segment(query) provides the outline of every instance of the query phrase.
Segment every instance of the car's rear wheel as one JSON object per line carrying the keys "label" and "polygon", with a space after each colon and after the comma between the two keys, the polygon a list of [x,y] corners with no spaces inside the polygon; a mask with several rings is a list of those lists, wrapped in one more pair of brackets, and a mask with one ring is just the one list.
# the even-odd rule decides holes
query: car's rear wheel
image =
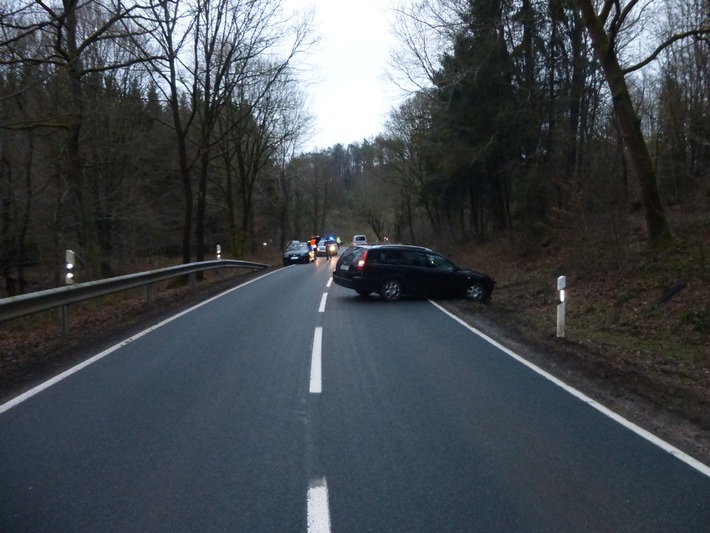
{"label": "car's rear wheel", "polygon": [[401,297],[402,286],[399,280],[393,279],[389,279],[384,282],[381,286],[379,293],[380,297],[384,300],[389,302],[393,302],[399,299],[400,295]]}
{"label": "car's rear wheel", "polygon": [[485,291],[482,285],[478,283],[472,283],[467,286],[465,297],[468,301],[483,301],[485,297]]}

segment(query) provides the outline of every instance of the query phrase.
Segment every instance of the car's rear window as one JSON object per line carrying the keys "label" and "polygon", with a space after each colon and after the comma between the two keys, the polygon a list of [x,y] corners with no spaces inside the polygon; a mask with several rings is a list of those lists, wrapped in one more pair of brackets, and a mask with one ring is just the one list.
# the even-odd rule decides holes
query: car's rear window
{"label": "car's rear window", "polygon": [[351,247],[346,250],[341,256],[339,262],[343,264],[353,264],[357,262],[362,256],[366,250],[365,248]]}

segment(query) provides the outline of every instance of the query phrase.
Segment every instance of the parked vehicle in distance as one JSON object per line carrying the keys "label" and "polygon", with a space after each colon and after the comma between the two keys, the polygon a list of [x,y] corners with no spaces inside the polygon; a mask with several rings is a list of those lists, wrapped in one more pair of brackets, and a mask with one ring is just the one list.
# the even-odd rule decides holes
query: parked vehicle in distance
{"label": "parked vehicle in distance", "polygon": [[319,256],[328,256],[332,257],[337,255],[337,245],[335,241],[325,239],[321,239],[318,243],[316,253]]}
{"label": "parked vehicle in distance", "polygon": [[367,239],[365,235],[354,235],[352,242],[353,247],[354,246],[367,245],[368,243]]}
{"label": "parked vehicle in distance", "polygon": [[289,265],[295,263],[310,263],[316,259],[313,251],[308,242],[300,242],[296,241],[291,243],[283,253],[283,265]]}
{"label": "parked vehicle in distance", "polygon": [[333,281],[338,285],[354,290],[363,297],[375,292],[385,301],[397,301],[402,294],[421,295],[435,297],[462,297],[472,301],[484,302],[490,300],[496,281],[485,273],[459,267],[442,255],[427,248],[407,245],[350,246],[340,257],[333,273]]}

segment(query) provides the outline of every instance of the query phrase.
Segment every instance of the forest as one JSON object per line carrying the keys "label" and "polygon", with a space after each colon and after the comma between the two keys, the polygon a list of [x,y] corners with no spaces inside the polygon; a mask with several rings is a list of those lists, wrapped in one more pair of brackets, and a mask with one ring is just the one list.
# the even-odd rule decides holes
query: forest
{"label": "forest", "polygon": [[84,281],[131,272],[153,262],[190,262],[214,258],[215,245],[221,244],[223,257],[249,258],[266,244],[279,250],[286,241],[326,231],[369,234],[372,239],[421,244],[448,242],[474,246],[506,238],[543,244],[565,226],[607,237],[613,245],[630,232],[626,214],[640,213],[644,240],[649,250],[667,246],[674,236],[667,209],[681,205],[683,216],[700,216],[706,232],[710,179],[710,5],[704,0],[412,0],[399,2],[394,30],[401,48],[391,52],[391,80],[408,96],[391,112],[385,129],[369,138],[303,153],[312,125],[300,63],[318,39],[311,12],[287,13],[280,0],[5,0],[0,7],[0,274],[3,279],[0,297],[61,285],[64,250],[75,250]]}

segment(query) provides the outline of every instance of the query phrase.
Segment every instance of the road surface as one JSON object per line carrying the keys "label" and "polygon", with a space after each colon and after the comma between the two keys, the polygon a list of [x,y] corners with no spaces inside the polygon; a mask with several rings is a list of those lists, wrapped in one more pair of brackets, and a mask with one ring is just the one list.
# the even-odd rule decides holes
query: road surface
{"label": "road surface", "polygon": [[412,298],[390,304],[329,284],[333,263],[320,258],[316,265],[296,265],[273,271],[97,355],[92,361],[0,407],[0,532],[62,531],[250,531],[345,531],[571,531],[710,532],[710,469],[660,443],[654,443],[558,383],[518,360],[515,355],[488,341],[426,299]]}

